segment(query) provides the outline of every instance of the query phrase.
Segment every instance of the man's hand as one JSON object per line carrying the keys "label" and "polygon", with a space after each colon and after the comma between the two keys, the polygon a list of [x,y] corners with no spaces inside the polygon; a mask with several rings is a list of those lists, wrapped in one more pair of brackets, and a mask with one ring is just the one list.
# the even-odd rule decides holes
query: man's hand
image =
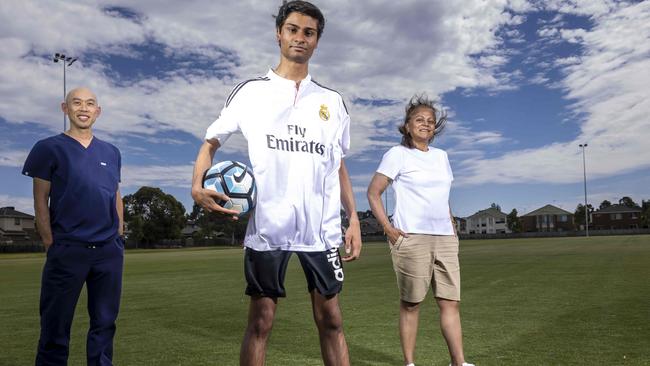
{"label": "man's hand", "polygon": [[238,216],[239,212],[235,210],[226,209],[215,202],[220,201],[227,201],[231,199],[228,196],[212,190],[203,188],[192,188],[192,197],[194,201],[206,210],[210,212],[217,212],[221,213],[225,215],[230,215],[232,220],[238,220]]}
{"label": "man's hand", "polygon": [[210,212],[218,212],[225,215],[229,215],[232,220],[238,220],[238,211],[226,209],[215,202],[231,200],[225,195],[212,190],[203,188],[202,183],[202,179],[205,171],[210,168],[215,153],[220,146],[218,140],[206,140],[202,145],[198,152],[194,167],[193,174],[191,194],[194,201],[203,208]]}
{"label": "man's hand", "polygon": [[362,246],[361,238],[360,225],[359,219],[354,215],[349,221],[349,225],[345,233],[345,254],[342,259],[345,262],[353,261],[359,258]]}

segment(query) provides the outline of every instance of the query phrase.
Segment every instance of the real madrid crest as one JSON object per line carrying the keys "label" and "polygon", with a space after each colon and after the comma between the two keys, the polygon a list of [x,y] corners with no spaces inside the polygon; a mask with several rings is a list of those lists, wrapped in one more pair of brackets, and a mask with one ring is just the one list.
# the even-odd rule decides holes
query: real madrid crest
{"label": "real madrid crest", "polygon": [[319,115],[320,118],[324,121],[328,121],[330,117],[330,113],[329,113],[327,105],[324,104],[320,106]]}

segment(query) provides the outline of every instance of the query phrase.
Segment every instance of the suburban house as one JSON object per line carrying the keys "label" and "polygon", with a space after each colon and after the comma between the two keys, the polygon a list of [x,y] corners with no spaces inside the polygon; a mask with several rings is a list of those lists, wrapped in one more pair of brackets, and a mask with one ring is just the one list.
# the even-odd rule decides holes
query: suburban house
{"label": "suburban house", "polygon": [[457,233],[466,233],[467,231],[467,220],[463,218],[458,217],[454,217],[456,228]]}
{"label": "suburban house", "polygon": [[16,240],[38,240],[38,235],[35,229],[35,221],[34,216],[15,210],[15,207],[9,206],[0,208],[0,242],[6,243],[15,241]]}
{"label": "suburban house", "polygon": [[[187,220],[185,225],[181,231],[181,236],[183,239],[194,238],[195,234],[201,231],[201,228],[195,220]],[[214,230],[210,235],[212,238],[217,237],[221,237],[225,236],[225,232],[221,231]]]}
{"label": "suburban house", "polygon": [[366,235],[384,235],[383,229],[379,223],[376,218],[371,216],[372,217],[367,217],[360,219],[360,227],[361,235],[365,236]]}
{"label": "suburban house", "polygon": [[181,237],[184,238],[192,238],[195,233],[200,231],[200,227],[198,225],[195,220],[187,220],[187,221],[184,227],[181,231]]}
{"label": "suburban house", "polygon": [[597,230],[626,229],[637,229],[642,227],[641,214],[643,210],[639,207],[631,207],[618,204],[615,204],[598,210],[592,213],[592,227]]}
{"label": "suburban house", "polygon": [[466,218],[466,231],[463,233],[472,234],[496,234],[511,233],[507,226],[507,215],[494,207],[493,207],[480,211]]}
{"label": "suburban house", "polygon": [[546,232],[569,231],[575,230],[574,219],[574,214],[570,212],[549,204],[524,215],[520,217],[523,232]]}

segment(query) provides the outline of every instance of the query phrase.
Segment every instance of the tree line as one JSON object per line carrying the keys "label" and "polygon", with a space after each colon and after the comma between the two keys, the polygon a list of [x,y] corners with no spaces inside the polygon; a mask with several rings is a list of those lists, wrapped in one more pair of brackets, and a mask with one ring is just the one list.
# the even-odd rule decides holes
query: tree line
{"label": "tree line", "polygon": [[191,235],[194,240],[207,240],[222,236],[229,237],[240,242],[243,238],[248,220],[247,215],[235,221],[221,214],[207,212],[194,202],[192,212],[187,213],[183,205],[172,195],[164,193],[160,188],[143,186],[135,193],[123,196],[124,206],[124,218],[129,241],[137,243],[144,248],[153,246],[160,243],[164,240],[182,239],[182,231],[189,222],[194,223],[198,230]]}
{"label": "tree line", "polygon": [[[182,229],[189,223],[193,223],[197,230],[191,235],[194,240],[208,240],[220,237],[231,238],[232,242],[242,242],[248,221],[248,215],[234,221],[228,217],[220,214],[207,212],[194,202],[192,212],[187,213],[183,205],[172,195],[164,193],[160,188],[143,186],[135,193],[124,196],[124,217],[128,234],[128,240],[137,243],[143,247],[150,247],[160,243],[164,240],[182,239]],[[644,227],[650,226],[650,200],[643,200],[640,206],[628,196],[619,199],[618,204],[633,208],[638,208],[642,209],[641,220]],[[513,232],[522,232],[522,223],[515,208],[507,216],[507,226]],[[584,225],[585,209],[584,204],[578,204],[574,212],[574,218],[576,225]],[[610,201],[605,200],[599,206],[599,210],[613,205]],[[364,212],[359,212],[360,219],[372,215],[369,210]],[[342,212],[343,227],[347,226],[346,215]],[[595,211],[590,203],[586,208],[590,214]],[[501,206],[493,202],[491,207],[501,211]]]}

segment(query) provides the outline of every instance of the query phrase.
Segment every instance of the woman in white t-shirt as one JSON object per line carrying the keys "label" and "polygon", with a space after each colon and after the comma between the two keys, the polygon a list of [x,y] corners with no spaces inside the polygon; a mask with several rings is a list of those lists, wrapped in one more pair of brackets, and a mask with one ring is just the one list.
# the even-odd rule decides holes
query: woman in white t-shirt
{"label": "woman in white t-shirt", "polygon": [[[393,147],[385,154],[368,188],[367,196],[373,213],[387,235],[400,295],[400,309],[399,330],[405,365],[414,365],[414,358],[420,305],[431,286],[440,311],[441,329],[449,350],[452,365],[471,365],[464,362],[459,306],[460,298],[460,271],[458,257],[459,243],[449,205],[449,193],[453,177],[446,152],[429,145],[445,126],[446,116],[434,108],[434,103],[425,96],[415,96],[407,103],[405,120],[399,128],[402,138],[401,144]],[[390,183],[395,191],[396,206],[391,224],[382,203],[381,196]]]}

